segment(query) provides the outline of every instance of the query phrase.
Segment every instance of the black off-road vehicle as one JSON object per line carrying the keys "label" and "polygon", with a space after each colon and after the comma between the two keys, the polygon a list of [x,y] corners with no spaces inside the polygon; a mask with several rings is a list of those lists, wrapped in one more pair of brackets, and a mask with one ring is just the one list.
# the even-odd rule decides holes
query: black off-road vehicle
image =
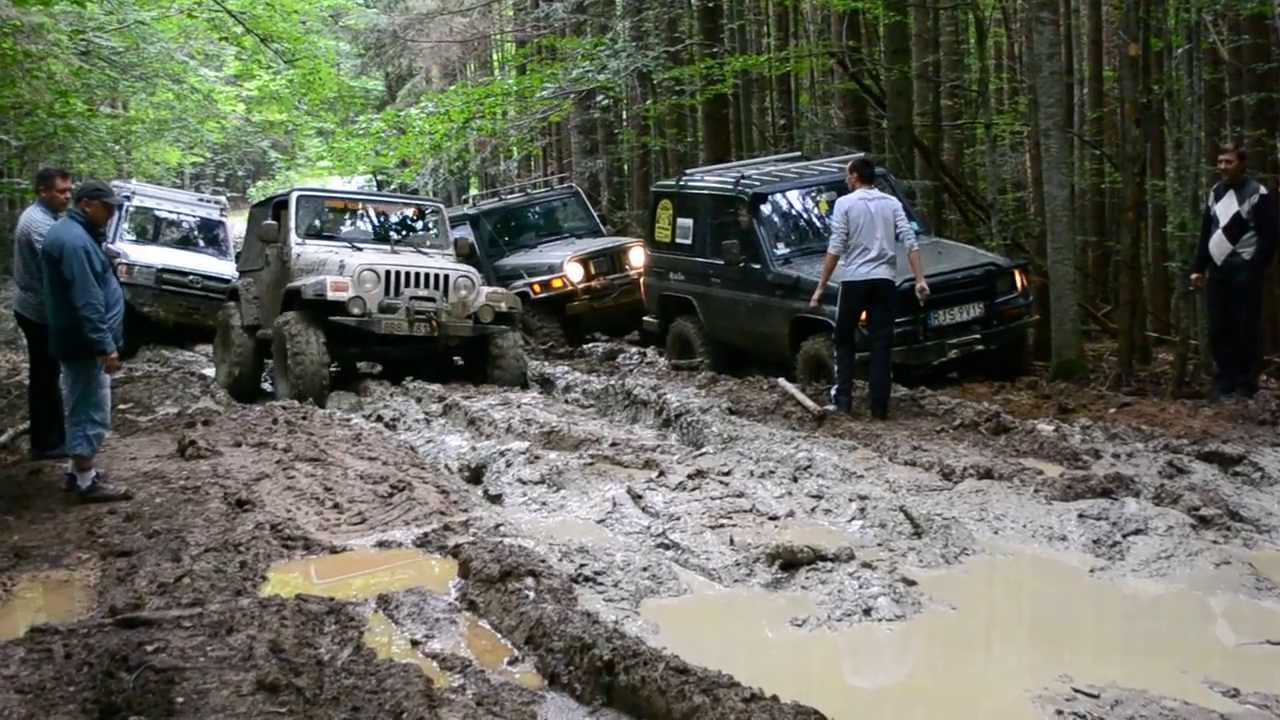
{"label": "black off-road vehicle", "polygon": [[639,328],[643,312],[639,281],[647,258],[642,239],[615,236],[603,224],[580,189],[574,184],[557,184],[561,178],[551,177],[470,196],[462,205],[448,210],[454,236],[469,238],[474,256],[466,259],[482,273],[487,284],[506,288],[521,297],[524,311],[522,319],[526,335],[540,345],[578,345],[586,333],[596,331],[619,337]]}
{"label": "black off-road vehicle", "polygon": [[[645,277],[645,330],[664,339],[667,356],[673,360],[700,360],[711,369],[721,370],[732,356],[743,353],[770,364],[792,364],[800,382],[830,384],[833,380],[833,332],[838,285],[830,285],[821,309],[807,305],[817,284],[830,234],[829,217],[837,198],[846,193],[846,165],[859,154],[811,161],[793,153],[694,169],[653,186],[648,266]],[[923,308],[916,299],[905,251],[900,256],[893,357],[895,370],[922,373],[965,361],[992,375],[1009,378],[1025,372],[1029,362],[1028,327],[1034,322],[1025,265],[964,244],[930,236],[890,173],[880,170],[877,183],[880,189],[899,198],[918,232],[923,265],[932,293]]]}

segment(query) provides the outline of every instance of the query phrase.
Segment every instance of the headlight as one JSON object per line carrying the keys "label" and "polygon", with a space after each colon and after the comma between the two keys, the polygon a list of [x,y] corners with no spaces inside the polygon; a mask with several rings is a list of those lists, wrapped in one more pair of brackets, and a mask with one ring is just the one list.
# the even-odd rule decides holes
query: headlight
{"label": "headlight", "polygon": [[364,315],[367,310],[367,303],[361,296],[356,296],[349,299],[346,304],[346,308],[349,315],[359,317]]}
{"label": "headlight", "polygon": [[480,307],[476,314],[477,319],[484,324],[492,323],[496,316],[496,311],[491,305],[485,304]]}
{"label": "headlight", "polygon": [[362,269],[356,276],[356,287],[359,292],[364,293],[371,293],[377,290],[381,284],[381,276],[376,270],[370,269]]}
{"label": "headlight", "polygon": [[126,263],[122,263],[117,266],[117,276],[120,281],[124,283],[140,284],[145,285],[153,285],[156,281],[156,268],[148,266],[138,265]]}
{"label": "headlight", "polygon": [[462,301],[467,301],[474,297],[477,288],[477,284],[471,277],[463,275],[458,277],[454,282],[453,289],[454,299]]}
{"label": "headlight", "polygon": [[586,272],[585,268],[582,263],[576,260],[568,260],[564,265],[564,274],[568,277],[569,281],[575,285],[579,283],[585,278]]}
{"label": "headlight", "polygon": [[634,270],[642,269],[645,266],[647,258],[647,252],[643,246],[637,245],[628,249],[626,256],[626,260],[629,267]]}
{"label": "headlight", "polygon": [[1015,269],[1014,272],[1015,283],[1018,294],[1024,294],[1029,286],[1028,278],[1024,269]]}

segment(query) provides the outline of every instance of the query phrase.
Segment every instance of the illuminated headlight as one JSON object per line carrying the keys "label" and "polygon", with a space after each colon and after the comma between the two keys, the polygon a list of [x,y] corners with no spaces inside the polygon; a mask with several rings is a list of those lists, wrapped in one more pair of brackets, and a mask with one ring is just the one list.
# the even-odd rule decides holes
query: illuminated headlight
{"label": "illuminated headlight", "polygon": [[1015,269],[1014,274],[1015,284],[1018,294],[1024,294],[1029,286],[1029,284],[1026,272],[1022,269]]}
{"label": "illuminated headlight", "polygon": [[627,264],[631,269],[636,270],[642,269],[645,265],[647,260],[647,252],[643,246],[637,245],[628,249],[626,256],[626,260]]}
{"label": "illuminated headlight", "polygon": [[363,316],[367,311],[367,304],[363,297],[356,296],[349,299],[346,304],[346,309],[349,315],[356,316]]}
{"label": "illuminated headlight", "polygon": [[146,285],[153,285],[156,281],[156,268],[148,266],[124,263],[117,265],[117,276],[120,281],[124,283],[128,283]]}
{"label": "illuminated headlight", "polygon": [[564,273],[572,284],[578,284],[585,278],[586,270],[582,263],[576,260],[567,260],[564,265]]}
{"label": "illuminated headlight", "polygon": [[454,299],[461,301],[467,301],[474,297],[477,288],[477,284],[471,277],[463,275],[458,277],[454,282],[453,287],[453,293]]}
{"label": "illuminated headlight", "polygon": [[496,311],[491,305],[485,304],[478,309],[476,313],[476,317],[479,322],[486,324],[493,322],[496,316]]}
{"label": "illuminated headlight", "polygon": [[362,293],[372,293],[380,287],[381,283],[381,277],[377,271],[372,269],[363,269],[357,274],[355,279],[357,290]]}

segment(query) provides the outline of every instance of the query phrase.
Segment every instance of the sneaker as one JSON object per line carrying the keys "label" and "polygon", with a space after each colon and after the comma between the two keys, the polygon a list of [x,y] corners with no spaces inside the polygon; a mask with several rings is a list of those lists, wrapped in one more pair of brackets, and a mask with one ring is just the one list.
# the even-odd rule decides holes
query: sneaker
{"label": "sneaker", "polygon": [[76,488],[77,499],[82,503],[103,503],[123,501],[132,499],[132,492],[123,486],[111,483],[107,479],[105,473],[97,472],[93,481],[87,488]]}

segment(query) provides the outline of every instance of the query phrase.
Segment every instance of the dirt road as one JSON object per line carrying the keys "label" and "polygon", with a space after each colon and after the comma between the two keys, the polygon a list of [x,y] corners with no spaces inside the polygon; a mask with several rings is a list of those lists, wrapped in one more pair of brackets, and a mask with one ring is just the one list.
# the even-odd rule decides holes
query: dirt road
{"label": "dirt road", "polygon": [[[1154,404],[1104,396],[1061,398],[1042,383],[897,391],[893,422],[813,418],[767,379],[672,372],[655,351],[612,342],[532,364],[529,391],[361,378],[322,410],[286,403],[234,406],[214,384],[207,349],[148,349],[115,380],[117,431],[110,441],[106,467],[139,495],[115,507],[79,507],[61,493],[58,467],[27,462],[17,446],[0,449],[0,634],[33,621],[60,620],[0,643],[0,717],[844,718],[849,717],[1280,717],[1280,602],[1280,466],[1274,398],[1212,410],[1197,402]],[[21,355],[11,327],[0,324],[0,411],[6,428],[25,417]],[[333,564],[279,564],[328,554]]]}

